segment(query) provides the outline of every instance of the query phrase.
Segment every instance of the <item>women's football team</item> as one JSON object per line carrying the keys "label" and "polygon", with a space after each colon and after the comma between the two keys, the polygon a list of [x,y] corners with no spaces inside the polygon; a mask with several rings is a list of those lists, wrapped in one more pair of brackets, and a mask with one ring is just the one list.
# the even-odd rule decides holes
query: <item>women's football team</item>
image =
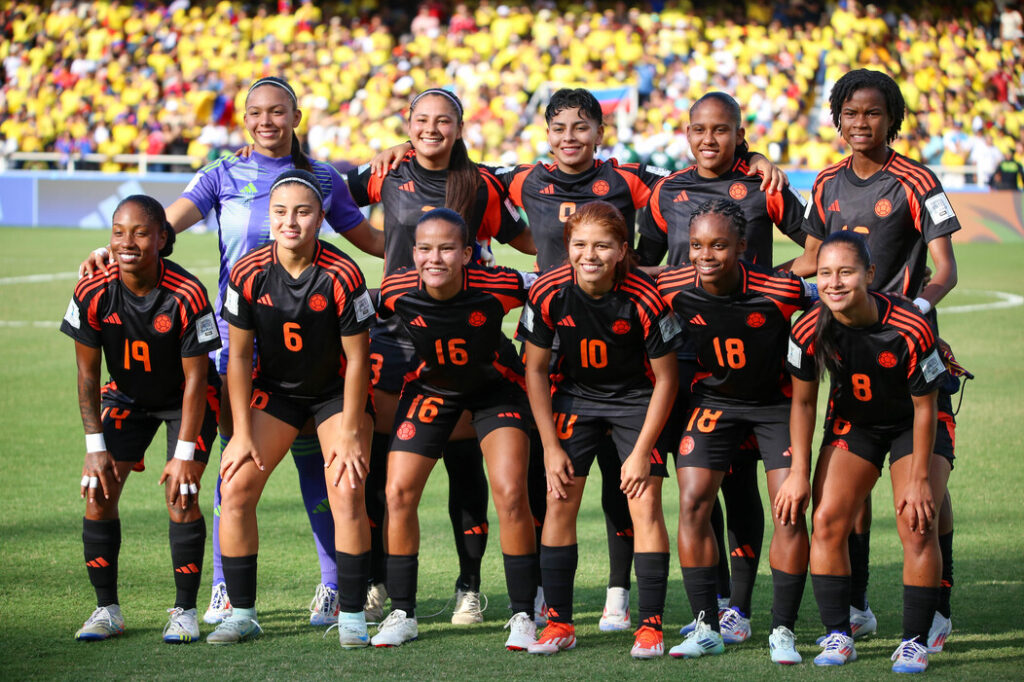
{"label": "women's football team", "polygon": [[[547,655],[576,647],[573,589],[578,558],[576,525],[588,472],[597,457],[624,498],[631,522],[639,618],[631,656],[661,657],[670,550],[660,495],[672,454],[679,488],[678,553],[693,618],[672,657],[715,655],[750,636],[749,596],[734,598],[720,613],[722,538],[717,491],[748,461],[763,459],[774,527],[769,553],[774,594],[768,652],[773,663],[800,664],[794,629],[808,571],[825,630],[815,665],[841,665],[856,658],[854,638],[867,632],[866,543],[870,496],[888,453],[903,560],[903,637],[892,658],[895,672],[923,672],[951,631],[952,513],[946,485],[953,463],[949,378],[933,309],[957,281],[950,236],[960,226],[934,174],[888,147],[899,131],[905,105],[895,82],[886,75],[857,69],[836,82],[830,101],[834,122],[853,154],[820,174],[801,226],[794,191],[779,199],[777,170],[747,152],[736,101],[719,92],[694,104],[687,134],[698,162],[690,175],[610,168],[589,190],[572,184],[592,167],[603,128],[589,92],[561,91],[548,122],[555,156],[580,155],[557,189],[577,201],[550,222],[524,196],[532,166],[501,179],[465,158],[461,101],[445,89],[422,92],[409,106],[410,150],[348,177],[358,203],[383,203],[384,234],[362,222],[341,178],[302,157],[294,131],[300,116],[294,91],[281,79],[261,79],[249,91],[253,159],[203,170],[167,212],[150,196],[129,196],[115,209],[109,247],[88,259],[60,329],[75,340],[80,405],[87,450],[82,472],[84,558],[98,604],[75,638],[99,641],[125,632],[117,588],[121,531],[117,498],[162,422],[167,425],[167,462],[163,473],[176,597],[162,639],[183,644],[200,638],[196,608],[206,538],[198,490],[220,424],[222,447],[214,554],[223,593],[208,643],[229,645],[261,635],[256,609],[259,499],[272,470],[304,436],[323,454],[323,474],[304,473],[303,497],[326,496],[334,525],[322,540],[323,602],[312,615],[336,624],[343,649],[400,646],[415,639],[420,495],[436,462],[451,455],[453,486],[479,488],[453,517],[480,519],[488,485],[495,502],[511,612],[506,649]],[[198,280],[168,258],[174,235],[217,207],[224,250],[216,311]],[[387,258],[380,292],[369,292],[357,263],[318,235],[326,220],[364,251]],[[491,236],[532,254],[549,266],[539,275],[488,265]],[[244,222],[230,217],[231,183],[252,175],[262,214]],[[462,543],[458,595],[477,594],[482,549]],[[801,258],[771,269],[771,224],[806,246]],[[812,468],[818,385],[827,372],[831,394],[821,450]],[[371,640],[366,618],[388,595],[392,608]],[[500,330],[505,314],[521,306],[517,347]],[[601,624],[629,626],[627,579],[623,600]],[[639,256],[632,249],[634,209],[645,200]],[[602,200],[619,176],[632,191]],[[530,493],[538,480],[546,492],[539,504]],[[507,194],[531,217],[524,226]],[[743,178],[750,162],[765,179]],[[458,607],[477,621],[471,598]],[[111,381],[99,380],[104,356]],[[937,270],[926,280],[928,254]]]}

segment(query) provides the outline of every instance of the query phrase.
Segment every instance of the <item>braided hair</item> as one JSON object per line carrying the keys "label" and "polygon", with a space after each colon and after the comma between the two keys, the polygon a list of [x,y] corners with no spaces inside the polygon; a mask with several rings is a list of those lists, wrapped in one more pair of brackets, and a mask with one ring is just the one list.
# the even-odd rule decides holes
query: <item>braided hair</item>
{"label": "braided hair", "polygon": [[690,216],[688,228],[692,227],[697,218],[706,215],[720,215],[726,217],[731,225],[737,232],[738,240],[745,240],[747,221],[741,206],[736,202],[730,199],[714,198],[702,202]]}
{"label": "braided hair", "polygon": [[882,72],[865,69],[856,69],[847,73],[836,82],[830,94],[829,102],[833,123],[837,130],[841,129],[841,111],[843,106],[853,95],[856,91],[863,89],[875,89],[881,94],[892,122],[886,134],[886,142],[891,143],[899,135],[906,108],[906,103],[898,85],[891,77]]}

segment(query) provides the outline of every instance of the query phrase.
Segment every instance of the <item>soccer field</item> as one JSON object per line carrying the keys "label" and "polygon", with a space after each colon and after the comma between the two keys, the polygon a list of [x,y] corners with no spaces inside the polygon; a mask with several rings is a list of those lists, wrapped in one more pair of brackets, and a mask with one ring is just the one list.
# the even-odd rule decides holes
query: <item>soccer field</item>
{"label": "soccer field", "polygon": [[[72,637],[96,604],[82,561],[80,482],[83,434],[77,406],[73,342],[56,330],[75,283],[74,271],[83,255],[106,240],[106,232],[4,228],[0,233],[0,477],[0,669],[1,679],[114,677],[143,679],[400,677],[424,679],[557,679],[676,678],[691,675],[735,680],[842,677],[866,679],[887,675],[901,629],[901,558],[886,473],[876,487],[869,599],[879,621],[879,634],[857,645],[859,660],[839,670],[819,671],[810,664],[821,628],[809,581],[796,630],[804,665],[784,669],[769,662],[767,650],[771,588],[766,545],[754,598],[753,638],[716,658],[635,661],[628,656],[632,633],[599,633],[597,626],[604,598],[608,558],[597,484],[590,486],[580,517],[580,559],[575,596],[578,648],[550,658],[505,652],[502,626],[509,616],[496,531],[485,558],[482,590],[490,599],[483,626],[450,626],[450,609],[435,618],[424,617],[445,607],[458,572],[446,507],[447,484],[443,470],[433,475],[421,505],[422,537],[419,596],[420,640],[397,649],[341,651],[335,633],[309,627],[306,605],[320,579],[311,534],[300,499],[295,470],[286,460],[271,479],[260,506],[261,538],[258,609],[265,636],[253,643],[217,649],[202,643],[173,647],[159,639],[174,595],[162,491],[157,484],[164,454],[153,447],[146,472],[132,475],[120,502],[123,531],[119,584],[127,634],[110,642],[78,643]],[[1024,354],[1020,351],[1024,327],[1024,245],[972,244],[955,247],[960,270],[958,288],[940,305],[942,332],[963,365],[978,376],[967,388],[959,418],[956,468],[950,480],[956,518],[953,632],[943,653],[933,656],[927,676],[936,679],[1021,679],[1024,675],[1024,628],[1015,609],[1024,603],[1024,436]],[[211,292],[216,288],[216,236],[184,234],[171,257],[202,278]],[[677,565],[671,571],[665,623],[667,647],[682,640],[675,632],[691,618]],[[675,484],[665,485],[667,524],[674,530],[678,510]],[[357,254],[371,286],[380,280],[380,262]],[[211,562],[208,548],[200,608],[206,606]],[[527,264],[499,249],[498,262]],[[204,490],[202,501],[209,520],[211,493]],[[216,472],[208,470],[203,482],[209,490]]]}

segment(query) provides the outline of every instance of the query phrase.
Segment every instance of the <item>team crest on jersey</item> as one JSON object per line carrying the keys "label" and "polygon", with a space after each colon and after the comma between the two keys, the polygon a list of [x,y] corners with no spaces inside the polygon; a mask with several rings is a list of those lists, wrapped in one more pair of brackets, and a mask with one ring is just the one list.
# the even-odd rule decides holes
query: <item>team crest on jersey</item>
{"label": "team crest on jersey", "polygon": [[764,314],[759,312],[754,312],[747,315],[746,322],[747,326],[754,328],[761,328],[766,322],[766,318]]}
{"label": "team crest on jersey", "polygon": [[405,441],[412,439],[416,433],[416,427],[412,422],[407,420],[402,423],[397,429],[395,434],[398,439]]}
{"label": "team crest on jersey", "polygon": [[892,368],[896,366],[898,361],[896,355],[889,351],[883,351],[877,356],[877,361],[880,366],[884,368]]}
{"label": "team crest on jersey", "polygon": [[607,194],[610,190],[610,186],[607,181],[603,180],[598,180],[593,184],[592,189],[593,194],[599,196],[603,196]]}
{"label": "team crest on jersey", "polygon": [[693,438],[689,436],[685,436],[680,443],[679,450],[679,454],[683,456],[691,454],[695,447],[695,443]]}
{"label": "team crest on jersey", "polygon": [[877,201],[874,206],[874,211],[877,216],[883,218],[891,214],[892,210],[892,204],[890,200],[884,198]]}
{"label": "team crest on jersey", "polygon": [[631,328],[630,321],[623,319],[617,319],[612,325],[612,331],[617,334],[625,334],[629,332]]}
{"label": "team crest on jersey", "polygon": [[486,323],[487,319],[486,315],[480,311],[474,311],[469,314],[468,321],[469,324],[474,327],[481,327]]}
{"label": "team crest on jersey", "polygon": [[173,324],[171,318],[165,314],[160,314],[154,319],[153,326],[156,331],[162,334],[166,333],[171,330]]}
{"label": "team crest on jersey", "polygon": [[747,187],[741,183],[737,182],[732,184],[729,189],[729,196],[733,199],[738,201],[746,197],[747,193]]}
{"label": "team crest on jersey", "polygon": [[311,309],[316,312],[320,312],[326,309],[327,305],[327,300],[325,296],[319,293],[317,293],[310,297],[308,304]]}

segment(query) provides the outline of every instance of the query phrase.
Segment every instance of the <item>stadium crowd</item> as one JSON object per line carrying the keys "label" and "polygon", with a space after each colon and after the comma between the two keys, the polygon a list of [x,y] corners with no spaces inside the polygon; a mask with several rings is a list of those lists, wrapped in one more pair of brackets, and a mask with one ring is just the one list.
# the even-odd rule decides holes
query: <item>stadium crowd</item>
{"label": "stadium crowd", "polygon": [[[1011,3],[984,1],[951,8],[887,9],[846,0],[827,12],[821,2],[750,2],[735,7],[687,1],[660,3],[658,11],[607,3],[542,2],[528,6],[425,2],[413,16],[369,2],[346,3],[278,2],[276,7],[238,2],[142,2],[58,0],[47,5],[8,1],[0,14],[3,85],[0,107],[2,151],[54,151],[62,153],[186,153],[200,162],[246,143],[238,112],[247,82],[264,75],[281,75],[297,86],[304,117],[300,129],[315,159],[359,163],[405,138],[401,115],[410,94],[435,85],[452,85],[467,106],[465,138],[474,158],[511,163],[546,158],[545,122],[531,97],[547,84],[584,86],[596,91],[634,85],[641,103],[625,126],[609,128],[604,154],[673,167],[686,164],[685,111],[704,92],[723,89],[743,105],[748,139],[777,163],[819,169],[841,158],[841,143],[822,100],[838,76],[857,65],[875,66],[896,76],[911,110],[896,151],[933,165],[978,165],[982,180],[1012,154],[1024,123],[1020,15]],[[119,171],[120,165],[107,161],[102,170]]]}

